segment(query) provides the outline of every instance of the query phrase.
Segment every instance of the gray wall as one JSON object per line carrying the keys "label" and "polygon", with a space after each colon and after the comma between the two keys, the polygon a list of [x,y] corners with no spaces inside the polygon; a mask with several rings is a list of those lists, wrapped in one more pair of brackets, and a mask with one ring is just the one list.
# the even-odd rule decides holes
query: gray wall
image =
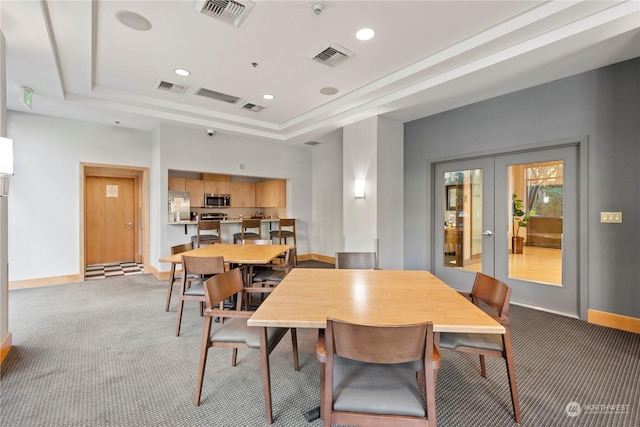
{"label": "gray wall", "polygon": [[[588,308],[635,317],[640,317],[640,153],[640,58],[631,60],[411,122],[405,125],[405,269],[431,269],[430,222],[432,189],[428,188],[427,161],[441,158],[469,157],[476,153],[513,150],[530,144],[582,136],[588,136],[588,193],[587,242],[582,242],[581,250],[588,252]],[[602,224],[599,220],[600,211],[623,211],[623,224]]]}

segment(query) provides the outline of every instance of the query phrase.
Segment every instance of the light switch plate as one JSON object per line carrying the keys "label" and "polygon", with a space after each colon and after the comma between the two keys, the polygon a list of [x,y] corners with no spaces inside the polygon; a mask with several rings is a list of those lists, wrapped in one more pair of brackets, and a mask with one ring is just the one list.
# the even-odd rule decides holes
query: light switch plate
{"label": "light switch plate", "polygon": [[601,223],[622,223],[622,212],[601,212],[600,215],[600,219]]}

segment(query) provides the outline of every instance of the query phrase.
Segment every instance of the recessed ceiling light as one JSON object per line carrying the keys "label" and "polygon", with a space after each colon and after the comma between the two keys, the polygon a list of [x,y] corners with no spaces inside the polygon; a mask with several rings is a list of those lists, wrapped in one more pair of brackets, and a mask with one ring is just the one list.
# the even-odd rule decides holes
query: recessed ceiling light
{"label": "recessed ceiling light", "polygon": [[187,70],[179,68],[178,68],[173,71],[176,73],[176,74],[181,76],[185,76],[185,77],[190,75],[190,72]]}
{"label": "recessed ceiling light", "polygon": [[356,38],[360,40],[364,41],[372,39],[375,35],[375,31],[372,29],[368,28],[364,28],[359,30],[356,34]]}
{"label": "recessed ceiling light", "polygon": [[338,89],[334,87],[325,87],[320,89],[320,93],[326,95],[334,95],[338,93]]}
{"label": "recessed ceiling light", "polygon": [[124,10],[116,12],[116,17],[122,24],[131,29],[139,31],[147,31],[152,28],[152,24],[143,16],[133,12]]}
{"label": "recessed ceiling light", "polygon": [[270,94],[265,94],[264,96],[263,94],[263,99],[268,100],[272,100],[276,97],[274,95]]}

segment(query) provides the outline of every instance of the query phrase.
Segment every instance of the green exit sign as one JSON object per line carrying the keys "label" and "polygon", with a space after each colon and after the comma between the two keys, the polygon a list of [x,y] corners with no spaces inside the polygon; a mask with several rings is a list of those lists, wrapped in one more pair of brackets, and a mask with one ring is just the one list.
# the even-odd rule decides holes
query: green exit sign
{"label": "green exit sign", "polygon": [[32,108],[32,95],[33,91],[29,88],[25,88],[27,87],[23,88],[23,100],[25,104],[28,108]]}

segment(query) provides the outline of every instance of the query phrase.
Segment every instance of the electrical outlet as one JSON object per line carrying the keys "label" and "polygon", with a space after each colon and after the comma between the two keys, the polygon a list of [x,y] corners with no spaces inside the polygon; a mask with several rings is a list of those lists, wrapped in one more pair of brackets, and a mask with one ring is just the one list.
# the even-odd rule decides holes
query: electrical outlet
{"label": "electrical outlet", "polygon": [[600,219],[601,223],[622,223],[622,212],[601,212],[600,215]]}

